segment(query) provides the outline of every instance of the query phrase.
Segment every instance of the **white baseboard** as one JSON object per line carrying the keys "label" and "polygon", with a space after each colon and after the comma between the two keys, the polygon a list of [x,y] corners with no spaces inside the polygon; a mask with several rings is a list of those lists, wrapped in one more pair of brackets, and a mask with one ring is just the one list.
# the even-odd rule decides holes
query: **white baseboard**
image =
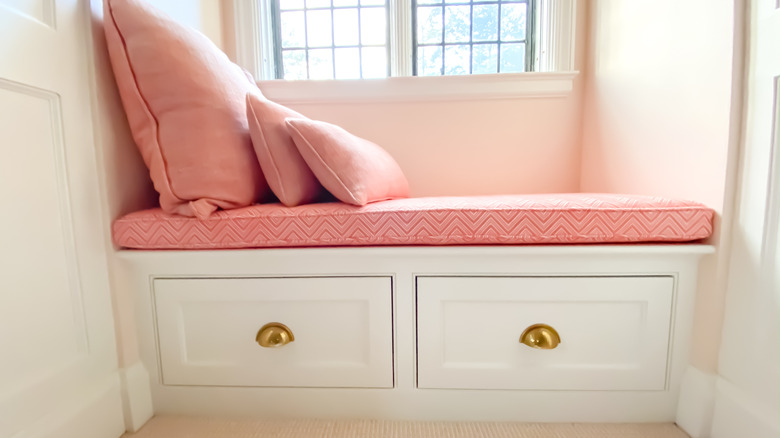
{"label": "white baseboard", "polygon": [[139,361],[131,366],[120,370],[123,405],[124,410],[125,426],[128,432],[137,432],[154,414],[151,394],[150,377],[144,365]]}
{"label": "white baseboard", "polygon": [[734,385],[721,378],[717,378],[716,393],[711,438],[720,438],[746,437],[755,438],[777,438],[780,434],[780,420],[777,412],[754,400]]}
{"label": "white baseboard", "polygon": [[65,404],[50,412],[19,433],[14,438],[56,438],[67,437],[90,438],[118,438],[124,431],[121,410],[120,382],[117,374],[113,374],[98,382],[93,386],[82,388],[78,396],[72,398]]}
{"label": "white baseboard", "polygon": [[686,370],[682,380],[676,415],[676,424],[693,438],[710,438],[714,410],[716,389],[717,375],[710,373],[706,373],[690,365]]}

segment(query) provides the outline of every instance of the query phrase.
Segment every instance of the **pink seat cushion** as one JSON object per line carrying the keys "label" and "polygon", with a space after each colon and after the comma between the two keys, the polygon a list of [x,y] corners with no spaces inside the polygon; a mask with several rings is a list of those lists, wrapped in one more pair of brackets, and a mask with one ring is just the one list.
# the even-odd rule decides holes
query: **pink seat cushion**
{"label": "pink seat cushion", "polygon": [[564,244],[692,241],[710,237],[714,211],[699,203],[644,196],[601,194],[545,194],[472,197],[438,197],[399,199],[378,202],[359,207],[341,203],[309,204],[291,208],[276,204],[257,205],[228,211],[219,211],[204,220],[188,218],[154,209],[132,213],[113,222],[113,239],[121,247],[141,249],[212,249],[280,247],[399,245],[483,245]]}

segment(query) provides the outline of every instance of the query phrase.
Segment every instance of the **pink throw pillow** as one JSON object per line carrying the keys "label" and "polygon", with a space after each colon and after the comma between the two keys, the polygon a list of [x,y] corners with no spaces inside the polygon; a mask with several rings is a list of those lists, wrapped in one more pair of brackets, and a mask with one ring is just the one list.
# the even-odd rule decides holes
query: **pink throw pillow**
{"label": "pink throw pillow", "polygon": [[358,137],[335,125],[324,122],[289,117],[286,121],[290,133],[300,153],[321,184],[332,194],[342,202],[360,206],[372,202],[396,198],[404,198],[409,196],[408,182],[398,164],[384,149],[369,141]]}
{"label": "pink throw pillow", "polygon": [[105,0],[105,31],[110,58],[121,97],[134,139],[150,172],[153,183],[160,196],[160,205],[164,211],[188,216],[207,217],[218,208],[227,209],[250,205],[267,193],[267,186],[253,152],[246,118],[245,97],[249,91],[260,93],[253,81],[205,36],[176,22],[142,0]]}
{"label": "pink throw pillow", "polygon": [[322,192],[322,188],[297,149],[284,122],[286,118],[306,118],[300,114],[288,108],[270,101],[261,95],[250,93],[246,97],[246,109],[250,132],[255,152],[261,168],[272,191],[285,206],[291,207],[312,202]]}

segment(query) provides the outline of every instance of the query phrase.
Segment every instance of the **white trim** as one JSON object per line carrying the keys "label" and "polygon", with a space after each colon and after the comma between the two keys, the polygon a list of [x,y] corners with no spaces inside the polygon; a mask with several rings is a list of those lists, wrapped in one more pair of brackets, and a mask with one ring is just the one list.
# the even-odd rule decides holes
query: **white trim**
{"label": "white trim", "polygon": [[739,388],[733,384],[722,378],[717,378],[716,394],[711,438],[720,438],[746,437],[755,438],[777,438],[780,433],[780,425],[778,419],[777,412],[753,399]]}
{"label": "white trim", "polygon": [[560,98],[571,94],[573,79],[579,72],[567,72],[565,73],[530,73],[425,77],[398,77],[381,79],[311,81],[287,81],[281,80],[261,81],[257,84],[269,99],[285,104],[381,101],[388,102],[406,102],[454,100],[507,99],[522,97],[527,98]]}
{"label": "white trim", "polygon": [[92,386],[81,388],[80,392],[66,403],[60,405],[24,429],[10,438],[18,438],[72,437],[87,438],[97,438],[116,437],[123,434],[121,418],[118,418],[121,411],[120,384],[117,374],[113,373]]}
{"label": "white trim", "polygon": [[[313,256],[323,260],[333,260],[358,254],[361,260],[373,257],[408,257],[422,256],[432,259],[473,256],[484,257],[554,257],[559,260],[568,257],[597,257],[618,255],[623,258],[648,255],[670,257],[714,254],[715,246],[702,244],[665,244],[639,245],[618,244],[614,245],[545,245],[495,246],[423,246],[417,247],[395,246],[347,247],[279,248],[208,250],[121,250],[116,253],[117,257],[124,262],[133,264],[151,262],[149,269],[164,263],[181,263],[187,267],[201,259],[210,260],[203,268],[218,265],[222,267],[229,267],[242,260],[250,253],[255,257],[264,257],[273,255],[273,260],[280,260],[284,257],[288,257],[292,260],[299,258]],[[186,273],[187,277],[198,276],[196,272]],[[231,272],[230,276],[237,276],[236,272]],[[282,267],[287,268],[287,264],[283,262]]]}
{"label": "white trim", "polygon": [[121,393],[122,395],[125,426],[128,432],[136,432],[154,415],[151,392],[150,376],[143,363],[139,361],[131,366],[120,370]]}
{"label": "white trim", "polygon": [[780,167],[780,122],[778,118],[780,111],[780,77],[775,77],[773,86],[774,96],[772,120],[773,120],[769,168],[767,194],[765,203],[766,207],[764,222],[764,239],[761,253],[762,267],[762,273],[766,287],[780,294],[780,283],[777,270],[780,263],[778,251],[780,251],[780,207]]}
{"label": "white trim", "polygon": [[710,436],[715,398],[717,375],[710,373],[706,373],[690,365],[686,370],[682,380],[675,422],[689,435],[693,438],[706,438]]}
{"label": "white trim", "polygon": [[551,72],[570,71],[574,70],[575,37],[576,33],[576,0],[539,0],[539,20],[537,46],[537,52],[538,62],[536,71],[541,72]]}
{"label": "white trim", "polygon": [[411,0],[389,0],[390,38],[389,44],[390,52],[391,77],[407,76],[412,76],[413,72],[412,43],[412,17]]}
{"label": "white trim", "polygon": [[234,17],[233,15],[235,34],[236,56],[236,63],[249,71],[256,78],[274,78],[274,64],[272,27],[270,21],[270,1],[235,0],[234,5]]}

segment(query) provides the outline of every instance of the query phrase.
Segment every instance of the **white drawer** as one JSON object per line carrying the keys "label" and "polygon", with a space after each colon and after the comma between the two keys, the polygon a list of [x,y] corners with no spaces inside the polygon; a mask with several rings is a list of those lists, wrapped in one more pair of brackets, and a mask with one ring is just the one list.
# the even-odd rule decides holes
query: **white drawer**
{"label": "white drawer", "polygon": [[[393,387],[392,328],[392,277],[318,277],[312,278],[178,279],[154,279],[154,288],[159,352],[163,384],[174,385],[265,386],[300,387]],[[294,341],[281,347],[263,348],[255,340],[260,328],[271,322],[283,323],[292,331]]]}
{"label": "white drawer", "polygon": [[[422,277],[417,278],[418,361],[418,388],[578,390],[664,390],[666,385],[668,349],[674,282],[672,277]],[[518,342],[526,327],[540,323],[547,324],[557,330],[562,342],[552,350],[537,349]]]}

